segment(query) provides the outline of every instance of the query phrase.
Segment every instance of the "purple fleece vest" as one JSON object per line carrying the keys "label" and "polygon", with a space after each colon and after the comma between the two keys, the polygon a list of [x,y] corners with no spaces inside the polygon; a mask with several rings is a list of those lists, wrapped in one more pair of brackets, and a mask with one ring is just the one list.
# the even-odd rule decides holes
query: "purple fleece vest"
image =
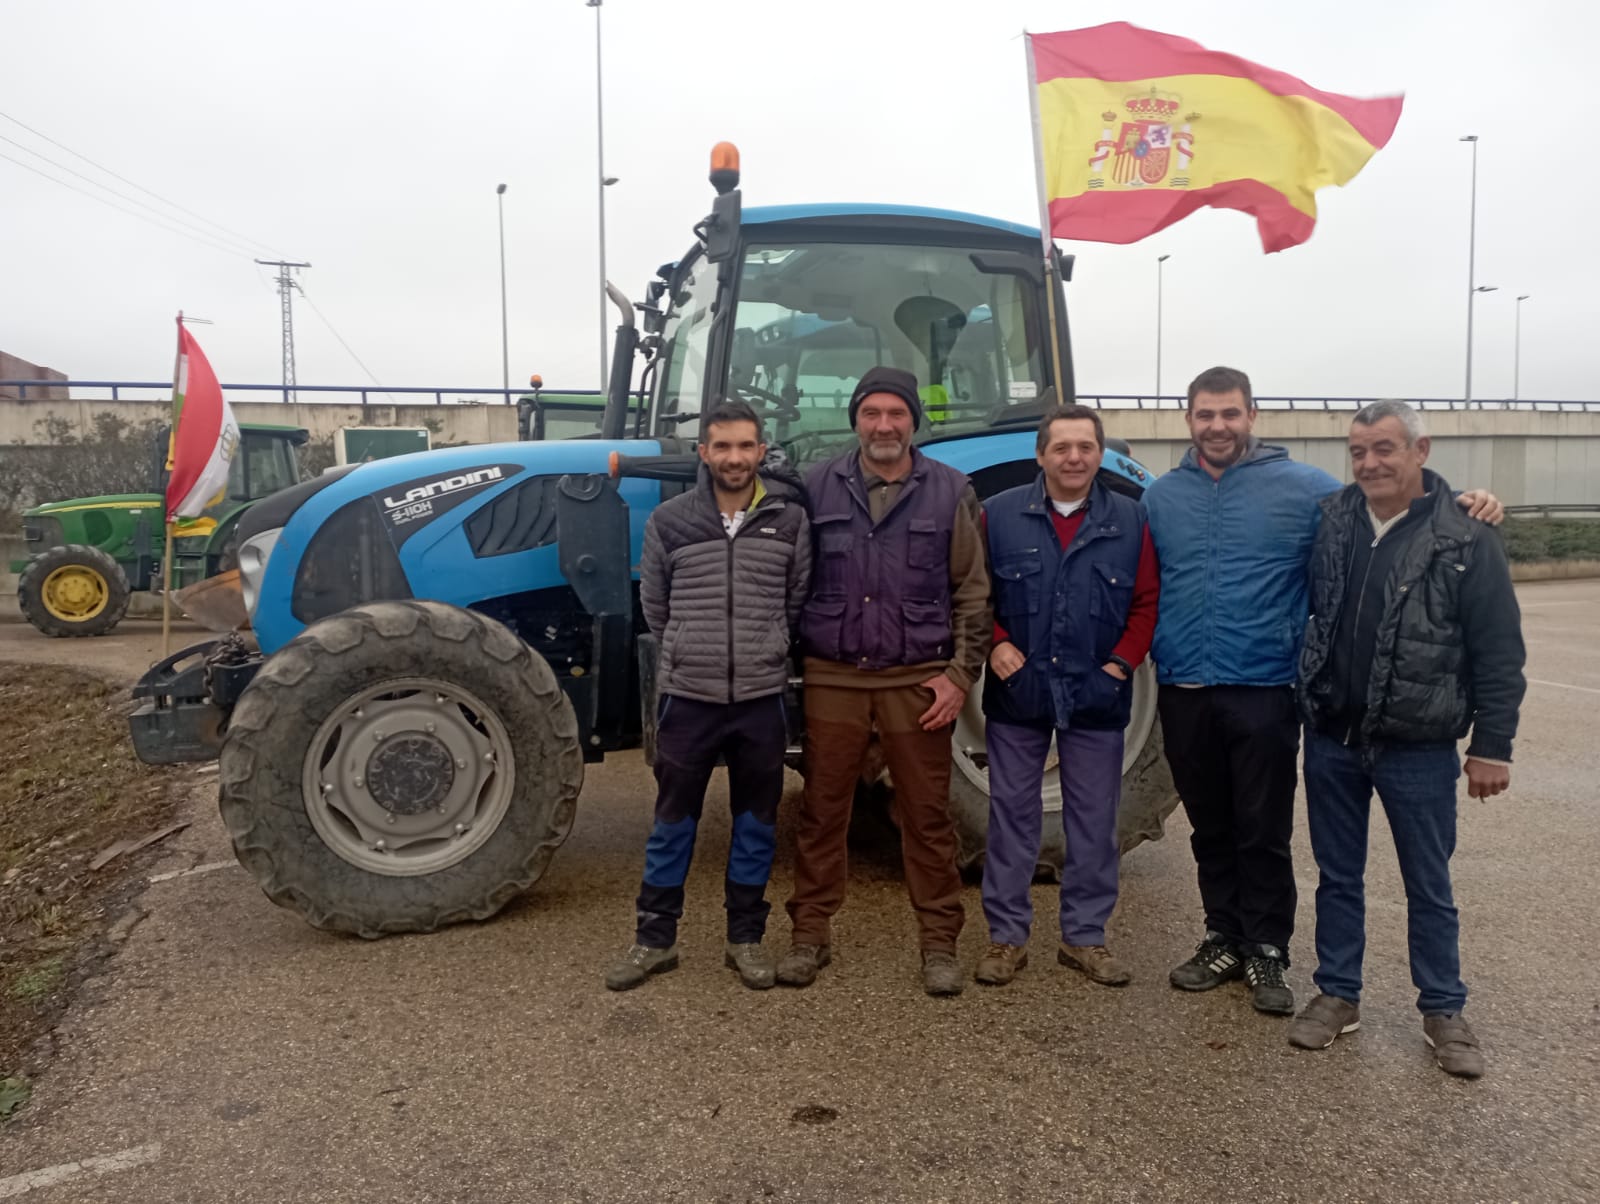
{"label": "purple fleece vest", "polygon": [[813,573],[810,596],[800,624],[806,654],[871,670],[947,659],[952,655],[950,556],[951,533],[967,479],[961,472],[912,450],[913,469],[895,504],[876,525],[872,521],[857,450],[853,449],[813,469],[806,480],[812,503]]}

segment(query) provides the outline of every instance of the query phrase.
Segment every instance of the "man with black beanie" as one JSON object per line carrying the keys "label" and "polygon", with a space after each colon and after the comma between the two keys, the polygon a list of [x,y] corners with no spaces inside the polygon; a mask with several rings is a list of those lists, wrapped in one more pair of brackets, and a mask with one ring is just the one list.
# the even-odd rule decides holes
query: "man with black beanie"
{"label": "man with black beanie", "polygon": [[903,370],[879,366],[862,375],[847,411],[860,445],[812,469],[807,481],[812,507],[813,579],[800,627],[804,650],[807,777],[797,833],[795,887],[788,905],[794,943],[777,968],[778,983],[803,988],[831,958],[830,920],[843,901],[848,873],[846,839],[853,798],[876,729],[893,780],[908,891],[918,922],[925,991],[933,995],[955,995],[963,985],[954,950],[963,921],[956,835],[948,810],[952,726],[985,661],[993,631],[978,499],[964,474],[915,450],[912,439],[924,416],[915,376]]}

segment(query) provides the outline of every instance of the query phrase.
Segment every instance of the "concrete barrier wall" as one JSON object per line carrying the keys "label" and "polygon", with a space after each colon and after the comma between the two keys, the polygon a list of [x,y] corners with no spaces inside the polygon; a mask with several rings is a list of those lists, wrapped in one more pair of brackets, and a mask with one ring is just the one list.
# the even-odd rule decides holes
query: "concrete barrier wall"
{"label": "concrete barrier wall", "polygon": [[[1500,411],[1430,411],[1424,416],[1434,444],[1430,464],[1457,488],[1487,486],[1509,504],[1600,503],[1600,413]],[[514,405],[367,405],[237,402],[233,406],[239,421],[304,426],[315,439],[329,438],[342,426],[428,427],[437,443],[482,443],[514,440],[517,432]],[[169,412],[165,401],[0,400],[0,446],[40,442],[46,418],[66,418],[80,431],[90,429],[97,413],[114,413],[132,423],[164,419]],[[1320,466],[1342,480],[1350,480],[1345,445],[1349,412],[1263,410],[1255,427],[1261,439],[1284,446],[1297,458]],[[1137,456],[1158,473],[1175,466],[1190,444],[1181,411],[1109,410],[1102,411],[1108,433],[1130,440]]]}

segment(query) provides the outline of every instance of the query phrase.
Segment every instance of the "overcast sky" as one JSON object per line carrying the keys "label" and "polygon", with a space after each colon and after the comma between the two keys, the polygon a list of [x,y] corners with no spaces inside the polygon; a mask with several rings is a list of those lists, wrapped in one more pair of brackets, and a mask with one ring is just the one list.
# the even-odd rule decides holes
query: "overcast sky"
{"label": "overcast sky", "polygon": [[[1252,2],[1049,3],[1020,0],[606,0],[604,10],[606,153],[609,275],[636,299],[657,264],[682,256],[712,196],[705,179],[708,147],[726,137],[741,146],[745,204],[857,200],[924,204],[1037,222],[1021,29],[1044,32],[1124,19],[1256,60],[1332,92],[1407,95],[1397,134],[1348,187],[1319,193],[1320,223],[1309,244],[1265,257],[1249,216],[1208,209],[1133,247],[1080,243],[1069,301],[1081,392],[1149,392],[1154,386],[1156,256],[1170,253],[1165,269],[1165,391],[1219,361],[1248,370],[1260,394],[1453,397],[1463,389],[1470,149],[1458,137],[1479,134],[1478,282],[1499,287],[1478,301],[1474,396],[1511,395],[1514,297],[1523,292],[1522,397],[1600,399],[1600,303],[1596,299],[1600,155],[1589,88],[1598,18],[1583,0]],[[512,385],[538,370],[549,386],[594,387],[599,371],[593,10],[581,0],[230,0],[0,0],[0,112],[234,233],[223,251],[116,211],[0,157],[0,348],[83,380],[170,378],[176,310],[213,320],[195,331],[223,380],[272,383],[280,377],[280,312],[271,274],[251,257],[310,260],[301,282],[327,323],[296,297],[298,380],[309,385],[370,382],[333,329],[384,385],[498,387],[502,370],[495,185],[504,181]],[[16,143],[161,209],[160,203],[0,117],[0,153],[97,193]]]}

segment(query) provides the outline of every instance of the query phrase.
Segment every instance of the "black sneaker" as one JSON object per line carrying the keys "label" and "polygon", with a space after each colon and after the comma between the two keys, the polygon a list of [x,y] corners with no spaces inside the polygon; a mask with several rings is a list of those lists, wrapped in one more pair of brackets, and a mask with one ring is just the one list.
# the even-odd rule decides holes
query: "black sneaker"
{"label": "black sneaker", "polygon": [[1293,1015],[1295,1008],[1294,994],[1284,979],[1285,964],[1282,960],[1269,956],[1251,956],[1245,959],[1244,976],[1252,991],[1252,1005],[1258,1012],[1277,1015]]}
{"label": "black sneaker", "polygon": [[1207,991],[1239,977],[1244,973],[1244,961],[1237,948],[1219,933],[1208,931],[1193,956],[1170,971],[1169,981],[1173,987],[1189,991]]}

